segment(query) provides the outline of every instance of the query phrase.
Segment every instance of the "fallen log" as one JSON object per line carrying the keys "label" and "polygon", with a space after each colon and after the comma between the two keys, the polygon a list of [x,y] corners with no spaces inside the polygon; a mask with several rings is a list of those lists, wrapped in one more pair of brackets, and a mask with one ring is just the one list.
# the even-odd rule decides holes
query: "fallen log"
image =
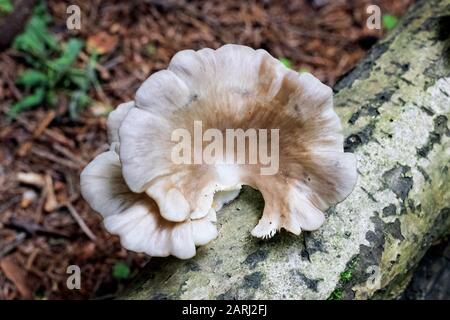
{"label": "fallen log", "polygon": [[316,232],[303,232],[303,238],[282,232],[267,241],[251,237],[250,231],[261,216],[264,203],[260,193],[247,187],[237,199],[218,213],[219,238],[206,246],[199,248],[194,259],[156,258],[151,260],[133,284],[121,298],[136,299],[357,299],[398,297],[407,284],[416,265],[433,242],[450,232],[450,133],[448,121],[450,114],[450,0],[418,1],[407,13],[398,27],[373,48],[364,60],[335,86],[335,108],[344,126],[346,151],[354,152],[357,156],[359,177],[356,188],[346,200],[328,210],[326,223]]}

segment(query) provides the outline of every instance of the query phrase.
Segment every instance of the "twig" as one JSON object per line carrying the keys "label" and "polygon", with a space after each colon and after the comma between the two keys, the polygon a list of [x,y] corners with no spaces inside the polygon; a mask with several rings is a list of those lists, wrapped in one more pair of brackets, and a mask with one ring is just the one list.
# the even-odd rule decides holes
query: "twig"
{"label": "twig", "polygon": [[40,251],[40,248],[35,248],[31,253],[26,261],[25,265],[25,269],[27,270],[31,270],[34,262]]}
{"label": "twig", "polygon": [[43,117],[45,118],[41,119],[39,124],[38,124],[33,132],[33,137],[36,137],[34,138],[41,136],[42,134],[47,128],[56,116],[56,112],[52,110],[51,110]]}
{"label": "twig", "polygon": [[21,93],[15,85],[13,81],[9,78],[6,78],[5,80],[8,85],[10,90],[13,94],[16,100],[21,100],[23,97],[22,93]]}
{"label": "twig", "polygon": [[[100,63],[96,62],[95,61],[94,68],[101,73],[105,73],[109,74],[109,73],[108,69],[101,65]],[[90,58],[86,53],[82,52],[80,52],[79,56],[82,61],[86,63],[89,63]]]}
{"label": "twig", "polygon": [[58,144],[54,144],[53,147],[55,150],[59,152],[67,158],[73,159],[75,162],[82,166],[86,166],[87,164],[87,162],[83,160],[79,157],[66,148]]}
{"label": "twig", "polygon": [[34,146],[31,148],[31,152],[36,155],[40,157],[62,165],[63,166],[73,169],[78,170],[82,167],[81,166],[71,161],[54,155],[44,150],[40,150]]}
{"label": "twig", "polygon": [[23,242],[26,238],[26,233],[24,232],[21,233],[20,232],[12,242],[7,244],[0,249],[0,260],[5,256],[7,255]]}
{"label": "twig", "polygon": [[[41,119],[39,121],[36,125],[32,132],[32,136],[25,142],[21,145],[17,153],[20,157],[22,157],[26,156],[33,144],[34,139],[40,137],[50,124],[52,122],[56,115],[55,111],[51,110],[51,111],[47,112],[45,116]],[[27,128],[27,130],[32,128],[25,127]]]}
{"label": "twig", "polygon": [[69,238],[70,236],[66,233],[50,229],[43,226],[33,221],[29,220],[20,219],[13,217],[5,224],[6,227],[23,230],[26,233],[30,235],[40,234],[44,234],[57,237]]}
{"label": "twig", "polygon": [[16,177],[17,181],[24,184],[31,185],[36,187],[41,188],[45,186],[45,181],[44,177],[40,174],[39,174],[32,172],[17,172]]}
{"label": "twig", "polygon": [[46,200],[44,205],[44,209],[46,212],[50,212],[56,209],[58,205],[55,194],[53,185],[53,181],[50,173],[48,171],[45,176],[45,192]]}
{"label": "twig", "polygon": [[[75,186],[76,182],[74,181],[74,177],[72,173],[70,172],[64,172],[64,176],[65,180],[67,183],[68,194],[71,195],[69,199],[69,200],[76,196],[78,197],[78,193],[76,188]],[[72,202],[74,201],[69,201]]]}
{"label": "twig", "polygon": [[57,131],[56,130],[47,128],[47,129],[44,130],[44,135],[54,141],[60,144],[65,145],[71,148],[74,148],[75,146],[74,142],[65,136],[64,134]]}
{"label": "twig", "polygon": [[116,66],[116,65],[121,63],[125,60],[123,56],[119,55],[115,57],[108,61],[103,64],[103,68],[107,71],[112,68]]}
{"label": "twig", "polygon": [[96,241],[96,237],[90,229],[86,224],[82,218],[78,213],[71,203],[67,203],[66,206],[66,207],[69,211],[80,227],[83,231],[92,241]]}
{"label": "twig", "polygon": [[74,194],[67,200],[63,202],[58,204],[57,208],[56,208],[57,210],[63,207],[67,207],[68,205],[72,203],[80,197],[79,193],[76,193]]}
{"label": "twig", "polygon": [[8,208],[17,203],[20,201],[21,197],[20,195],[16,195],[8,200],[2,204],[0,206],[0,214],[7,210]]}

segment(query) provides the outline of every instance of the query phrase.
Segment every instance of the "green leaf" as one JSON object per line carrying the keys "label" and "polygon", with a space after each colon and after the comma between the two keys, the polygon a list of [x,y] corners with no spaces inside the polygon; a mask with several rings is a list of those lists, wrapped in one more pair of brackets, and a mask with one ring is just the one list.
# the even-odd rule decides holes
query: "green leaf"
{"label": "green leaf", "polygon": [[52,20],[52,18],[48,10],[46,3],[46,1],[38,1],[38,2],[34,7],[33,12],[33,16],[37,16],[47,24],[49,24]]}
{"label": "green leaf", "polygon": [[46,54],[45,47],[43,43],[39,40],[34,32],[29,32],[25,31],[25,32],[17,36],[14,41],[13,46],[16,49],[23,52],[28,53],[37,57],[41,57],[43,58]]}
{"label": "green leaf", "polygon": [[21,85],[28,87],[41,86],[45,86],[45,85],[47,81],[47,76],[43,72],[33,69],[28,69],[20,74],[16,82]]}
{"label": "green leaf", "polygon": [[51,90],[47,92],[45,99],[47,104],[51,106],[56,106],[58,102],[58,100],[57,93],[53,90]]}
{"label": "green leaf", "polygon": [[288,58],[282,57],[280,58],[279,59],[279,60],[282,64],[288,68],[292,68],[292,63]]}
{"label": "green leaf", "polygon": [[84,90],[88,88],[89,86],[89,80],[87,71],[82,69],[76,68],[70,68],[67,72],[67,77],[70,83],[75,85],[79,88]]}
{"label": "green leaf", "polygon": [[382,16],[382,20],[383,26],[386,30],[392,30],[396,26],[398,22],[398,18],[396,16],[388,14],[386,14]]}
{"label": "green leaf", "polygon": [[81,109],[85,107],[89,104],[91,100],[89,96],[82,90],[77,90],[71,94],[71,98],[69,104],[69,112],[71,119],[75,119],[78,113]]}
{"label": "green leaf", "polygon": [[26,26],[24,32],[17,36],[14,41],[13,47],[18,50],[32,55],[42,60],[47,60],[47,56],[48,54],[47,49],[54,51],[60,51],[57,39],[48,31],[48,23],[52,20],[44,4],[40,3],[33,11],[33,14]]}
{"label": "green leaf", "polygon": [[96,74],[95,68],[97,63],[98,55],[94,53],[89,58],[88,65],[87,63],[86,70],[89,80],[94,84],[97,85],[99,85],[99,83]]}
{"label": "green leaf", "polygon": [[338,288],[334,290],[327,299],[328,300],[342,300],[343,296],[343,290],[339,288]]}
{"label": "green leaf", "polygon": [[60,57],[57,58],[48,62],[48,66],[52,69],[57,72],[66,72],[67,70],[75,61],[82,48],[83,44],[80,40],[71,37],[67,43]]}
{"label": "green leaf", "polygon": [[50,82],[51,82],[51,86],[55,86],[58,81],[62,78],[75,61],[82,48],[83,44],[79,39],[71,38],[67,43],[60,57],[57,58],[48,62],[47,65],[51,71],[55,72],[55,76],[51,77]]}
{"label": "green leaf", "polygon": [[14,104],[11,108],[8,113],[8,116],[13,119],[22,111],[38,105],[44,100],[45,96],[45,90],[42,88],[38,88],[30,95],[25,97],[21,100]]}
{"label": "green leaf", "polygon": [[114,278],[119,280],[126,279],[130,276],[130,269],[128,265],[126,263],[122,262],[117,262],[113,267],[113,276]]}
{"label": "green leaf", "polygon": [[101,86],[99,81],[97,77],[95,67],[97,63],[97,58],[99,57],[95,54],[92,54],[89,59],[89,61],[86,67],[86,71],[88,75],[88,78],[90,82],[97,90],[101,89]]}
{"label": "green leaf", "polygon": [[11,13],[13,10],[13,5],[10,0],[0,0],[0,13]]}
{"label": "green leaf", "polygon": [[49,32],[48,27],[48,25],[45,19],[41,16],[34,16],[30,21],[29,26],[29,30],[26,30],[30,33],[35,35],[37,39],[46,44],[49,48],[54,49],[58,49],[59,47],[56,40],[53,35]]}
{"label": "green leaf", "polygon": [[39,4],[34,7],[32,16],[23,32],[15,38],[13,46],[16,50],[20,51],[29,68],[18,77],[17,83],[26,87],[34,89],[33,93],[11,107],[10,116],[15,117],[20,111],[45,102],[47,106],[55,106],[58,101],[58,95],[63,94],[69,98],[69,112],[71,117],[75,118],[78,112],[92,101],[87,94],[91,85],[100,86],[95,72],[96,56],[91,56],[84,69],[78,68],[74,66],[78,56],[84,45],[83,41],[71,37],[62,47],[58,42],[55,37],[49,30],[49,24],[52,20],[44,1],[39,1]]}
{"label": "green leaf", "polygon": [[345,283],[346,282],[347,282],[352,278],[353,270],[349,269],[350,270],[346,270],[340,274],[340,280]]}

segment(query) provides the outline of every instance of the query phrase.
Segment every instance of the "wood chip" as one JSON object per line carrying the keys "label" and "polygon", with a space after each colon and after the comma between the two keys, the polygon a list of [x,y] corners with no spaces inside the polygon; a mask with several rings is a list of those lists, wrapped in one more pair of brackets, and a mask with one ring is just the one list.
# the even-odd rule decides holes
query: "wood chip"
{"label": "wood chip", "polygon": [[55,194],[53,185],[53,181],[51,176],[48,172],[45,177],[45,190],[46,200],[44,206],[44,210],[47,212],[51,212],[57,208],[58,207],[58,203]]}
{"label": "wood chip", "polygon": [[39,174],[31,172],[18,172],[16,176],[17,180],[21,183],[30,185],[35,186],[40,188],[44,186],[45,184],[45,180],[43,176]]}

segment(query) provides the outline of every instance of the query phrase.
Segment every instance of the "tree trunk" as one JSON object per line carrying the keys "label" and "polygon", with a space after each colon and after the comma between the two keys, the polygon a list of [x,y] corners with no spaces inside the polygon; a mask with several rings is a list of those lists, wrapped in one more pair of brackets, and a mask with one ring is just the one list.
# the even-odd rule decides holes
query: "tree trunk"
{"label": "tree trunk", "polygon": [[247,187],[236,200],[218,213],[219,238],[205,247],[200,247],[194,259],[153,258],[123,297],[132,299],[356,299],[397,297],[408,283],[412,271],[432,243],[450,231],[450,131],[447,126],[450,113],[450,0],[430,0],[417,2],[405,16],[399,26],[371,50],[366,58],[336,86],[335,109],[341,118],[346,138],[345,149],[357,155],[359,176],[356,188],[346,200],[328,210],[326,223],[317,231],[297,236],[282,232],[269,240],[261,240],[251,237],[249,232],[261,216],[264,203],[260,193]]}

